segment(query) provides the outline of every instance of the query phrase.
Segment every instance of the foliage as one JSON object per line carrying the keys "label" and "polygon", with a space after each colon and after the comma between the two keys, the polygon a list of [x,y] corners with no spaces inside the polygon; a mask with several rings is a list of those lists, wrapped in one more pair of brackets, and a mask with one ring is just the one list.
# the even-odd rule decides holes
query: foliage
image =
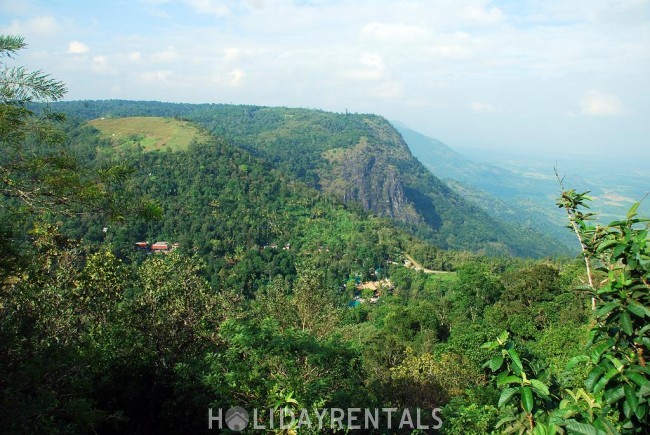
{"label": "foliage", "polygon": [[[27,105],[5,103],[2,109],[25,118],[3,119],[3,149],[47,153],[48,158],[75,161],[61,172],[45,166],[15,166],[10,178],[44,196],[31,204],[6,192],[0,199],[0,428],[11,433],[180,433],[205,431],[208,407],[270,408],[276,418],[301,408],[415,406],[444,406],[444,433],[483,433],[511,428],[541,428],[555,425],[560,430],[582,424],[616,425],[626,414],[621,402],[603,403],[609,383],[599,393],[574,386],[613,351],[624,368],[611,382],[639,379],[626,370],[642,363],[624,344],[631,336],[613,323],[605,323],[595,342],[618,339],[616,350],[606,349],[588,366],[564,375],[558,368],[577,354],[590,322],[583,303],[570,289],[585,266],[568,261],[531,261],[441,249],[352,202],[345,203],[319,186],[328,150],[340,157],[366,139],[384,146],[384,157],[399,157],[393,166],[416,175],[418,170],[404,155],[389,125],[379,117],[244,106],[112,102],[67,102],[61,106],[89,118],[127,114],[176,116],[175,125],[197,120],[212,133],[171,152],[127,145],[116,150],[111,140],[75,117],[39,136],[38,122],[49,120],[46,113]],[[495,345],[502,359],[491,363],[511,393],[503,396],[488,384],[480,365],[490,351],[479,345],[505,328],[526,333]],[[488,239],[499,251],[504,239],[490,234],[490,225],[474,223],[473,230],[444,241],[451,246],[474,246]],[[638,270],[647,259],[635,232],[612,268],[615,277],[636,257]],[[347,306],[362,282],[389,279],[376,301]],[[155,253],[134,249],[134,241],[179,242],[174,252]],[[426,206],[430,180],[400,180],[425,194],[408,193]],[[451,273],[428,273],[403,266],[407,253],[429,268]],[[645,331],[633,312],[629,313],[633,335],[643,342]],[[627,292],[636,275],[629,271],[617,292]],[[638,400],[644,399],[644,386],[636,384]],[[133,131],[130,143],[147,142]],[[612,292],[598,296],[609,303],[615,300]],[[444,220],[456,212],[438,209]],[[609,313],[624,316],[617,305]],[[495,426],[509,412],[512,419]],[[454,234],[446,226],[439,234]],[[637,231],[636,222],[625,234]]]}
{"label": "foliage", "polygon": [[[61,99],[66,92],[66,88],[63,83],[52,78],[47,74],[40,71],[34,71],[30,72],[23,67],[9,67],[3,64],[0,73],[0,105],[24,106],[26,102],[41,101],[55,101]],[[12,58],[18,51],[25,48],[26,44],[22,36],[10,35],[0,35],[0,57]]]}
{"label": "foliage", "polygon": [[[497,407],[508,409],[506,416],[500,420],[496,427],[499,428],[503,425],[503,431],[507,433],[525,430],[531,433],[542,433],[536,427],[542,424],[542,416],[547,405],[552,399],[551,394],[547,385],[548,380],[546,372],[535,367],[530,364],[525,365],[512,343],[508,341],[509,335],[505,330],[495,341],[485,343],[481,346],[489,350],[499,350],[498,354],[483,365],[496,373],[496,386],[502,388]],[[543,430],[548,431],[556,430],[555,425],[551,423]],[[519,398],[518,405],[512,406],[516,398]]]}
{"label": "foliage", "polygon": [[444,424],[443,429],[443,433],[448,434],[456,434],[479,435],[494,433],[493,429],[498,422],[498,410],[495,406],[489,405],[484,405],[480,406],[474,403],[467,405],[463,405],[452,402],[444,410],[443,418]]}
{"label": "foliage", "polygon": [[437,356],[430,354],[415,355],[410,347],[405,350],[405,357],[399,365],[391,368],[389,389],[392,393],[396,405],[403,407],[418,407],[428,409],[443,406],[454,397],[462,395],[466,389],[481,382],[481,378],[476,369],[472,367],[462,356],[448,353]]}
{"label": "foliage", "polygon": [[[496,341],[484,344],[488,348],[502,351],[485,364],[495,372],[506,362],[506,368],[495,377],[497,385],[502,387],[500,406],[506,404],[517,394],[521,399],[521,413],[510,410],[500,422],[508,422],[507,431],[554,433],[565,429],[571,432],[590,434],[611,433],[646,433],[649,426],[648,408],[650,381],[645,357],[649,342],[647,318],[650,314],[649,305],[650,252],[648,248],[648,219],[637,218],[636,213],[639,203],[632,205],[625,219],[613,222],[605,226],[589,224],[594,215],[585,211],[589,197],[585,194],[569,190],[563,192],[557,204],[566,210],[573,229],[581,245],[587,272],[589,285],[582,288],[593,299],[594,317],[585,353],[571,358],[565,368],[578,374],[585,363],[588,371],[582,389],[571,384],[571,376],[557,379],[566,385],[557,382],[545,383],[530,378],[505,331]],[[594,275],[601,272],[606,278],[598,284]]]}
{"label": "foliage", "polygon": [[596,270],[607,274],[607,279],[597,288],[593,286],[594,280],[590,277],[591,286],[587,289],[595,302],[596,325],[592,328],[588,354],[572,362],[585,361],[593,365],[585,384],[587,391],[596,394],[602,393],[603,403],[619,412],[621,428],[627,432],[642,431],[650,425],[648,410],[650,399],[650,373],[645,360],[650,342],[648,319],[650,312],[650,245],[648,237],[648,219],[638,218],[635,213],[640,203],[635,203],[627,214],[626,219],[615,221],[605,226],[588,224],[592,214],[582,212],[589,199],[586,193],[580,193],[570,190],[564,192],[557,204],[566,209],[582,245],[586,263],[592,263]]}
{"label": "foliage", "polygon": [[388,121],[375,115],[363,114],[337,114],[316,110],[216,104],[199,105],[120,101],[85,101],[58,103],[53,107],[70,115],[86,119],[144,116],[172,117],[197,123],[215,136],[223,139],[240,150],[246,151],[269,162],[288,178],[333,195],[349,207],[393,218],[403,227],[440,248],[473,250],[494,255],[512,254],[536,257],[558,253],[557,246],[534,234],[493,220],[480,209],[464,200],[433,175],[412,156],[403,140]]}

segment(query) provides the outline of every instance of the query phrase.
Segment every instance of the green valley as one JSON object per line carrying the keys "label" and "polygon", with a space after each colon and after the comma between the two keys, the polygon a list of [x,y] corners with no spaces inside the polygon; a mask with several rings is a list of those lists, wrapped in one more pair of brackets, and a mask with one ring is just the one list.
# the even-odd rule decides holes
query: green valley
{"label": "green valley", "polygon": [[[0,429],[1,433],[114,434],[267,432],[292,434],[349,433],[538,434],[645,434],[650,426],[650,370],[646,363],[650,341],[650,220],[640,216],[638,201],[610,225],[599,225],[589,210],[590,196],[565,185],[552,207],[560,211],[583,255],[565,258],[566,248],[526,220],[532,215],[513,205],[514,218],[505,223],[493,203],[489,213],[451,188],[414,157],[403,137],[383,116],[334,112],[299,108],[113,100],[62,101],[66,86],[42,73],[0,64]],[[22,37],[0,36],[0,56],[11,58],[26,45]],[[77,42],[72,51],[82,55],[85,48]]]}

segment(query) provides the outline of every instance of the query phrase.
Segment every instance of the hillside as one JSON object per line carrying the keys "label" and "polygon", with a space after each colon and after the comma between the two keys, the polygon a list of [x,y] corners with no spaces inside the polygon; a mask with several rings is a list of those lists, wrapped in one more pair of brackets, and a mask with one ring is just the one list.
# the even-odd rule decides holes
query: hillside
{"label": "hillside", "polygon": [[507,225],[495,219],[454,192],[416,160],[399,134],[387,120],[374,115],[330,113],[316,110],[223,105],[201,105],[100,101],[55,104],[55,109],[88,119],[122,116],[172,116],[197,123],[214,135],[269,161],[290,178],[301,181],[326,193],[332,194],[347,204],[357,204],[379,216],[392,218],[408,229],[443,248],[474,250],[495,254],[511,254],[527,256],[546,256],[561,252],[553,242],[528,229]]}
{"label": "hillside", "polygon": [[397,125],[398,129],[404,138],[413,154],[425,167],[442,178],[449,187],[464,198],[486,210],[491,216],[504,221],[523,225],[537,230],[552,237],[565,245],[567,250],[577,250],[571,233],[566,230],[563,213],[554,206],[555,197],[558,187],[557,180],[526,177],[495,165],[474,161],[460,154],[438,140],[423,135],[402,125]]}
{"label": "hillside", "polygon": [[[369,271],[384,266],[386,259],[399,259],[403,250],[418,251],[420,243],[401,231],[392,227],[389,221],[369,215],[361,210],[351,210],[301,182],[289,179],[266,161],[214,137],[175,152],[149,151],[133,142],[124,143],[117,154],[112,142],[106,139],[108,129],[99,130],[93,127],[94,123],[68,125],[71,150],[80,156],[87,156],[86,165],[99,169],[115,162],[127,162],[133,170],[124,194],[136,201],[143,198],[152,199],[160,206],[160,219],[152,221],[133,218],[122,224],[108,223],[102,215],[62,218],[62,230],[65,234],[95,246],[110,244],[120,256],[137,263],[147,257],[146,252],[133,248],[136,242],[164,241],[178,245],[179,252],[198,256],[205,261],[205,272],[215,287],[225,289],[236,288],[249,296],[276,275],[289,276],[294,274],[298,263],[309,259],[317,264],[327,264],[327,285],[338,286],[352,274],[367,278]],[[132,125],[132,118],[112,119],[112,130],[123,130]],[[147,126],[167,122],[164,118],[148,120]],[[428,261],[429,267],[443,268],[444,264]]]}
{"label": "hillside", "polygon": [[110,140],[118,151],[124,147],[141,146],[144,151],[162,150],[166,149],[175,150],[186,150],[192,142],[205,142],[209,136],[191,123],[170,118],[154,117],[131,117],[129,118],[100,118],[89,121],[89,125],[93,126],[103,133],[103,137]]}
{"label": "hillside", "polygon": [[[556,246],[530,229],[503,224],[457,194],[415,159],[400,134],[384,118],[299,109],[113,101],[56,104],[68,117],[30,103],[61,99],[67,86],[42,72],[0,65],[0,310],[0,426],[2,433],[97,434],[177,434],[210,432],[381,433],[440,433],[446,435],[501,433],[647,434],[650,423],[650,372],[647,367],[650,306],[650,245],[648,220],[638,215],[638,201],[622,219],[608,227],[587,225],[590,196],[567,187],[560,202],[585,252],[584,258],[520,258],[496,254],[542,255]],[[0,55],[10,58],[25,45],[22,36],[0,36]],[[612,187],[607,199],[622,204],[629,199]]]}

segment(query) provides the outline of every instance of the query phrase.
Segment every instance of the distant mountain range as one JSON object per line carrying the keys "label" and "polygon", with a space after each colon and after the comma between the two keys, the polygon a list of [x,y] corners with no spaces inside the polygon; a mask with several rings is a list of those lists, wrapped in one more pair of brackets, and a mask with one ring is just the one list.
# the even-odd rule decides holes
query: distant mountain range
{"label": "distant mountain range", "polygon": [[[566,215],[555,206],[555,199],[561,190],[553,172],[554,161],[548,158],[536,160],[532,158],[524,159],[508,156],[484,153],[480,158],[470,158],[454,150],[442,142],[419,133],[399,123],[394,123],[407,143],[413,154],[428,169],[443,179],[450,188],[468,200],[482,207],[493,217],[509,222],[515,222],[552,236],[573,252],[579,251],[574,235],[566,228]],[[633,170],[620,172],[604,167],[608,162],[599,165],[595,162],[584,159],[566,159],[559,164],[561,174],[569,180],[566,187],[582,191],[589,190],[594,199],[593,208],[600,215],[600,220],[604,223],[624,215],[633,202],[641,199],[650,186],[650,175]],[[649,210],[648,203],[639,208],[644,214]],[[487,155],[490,161],[485,161]]]}
{"label": "distant mountain range", "polygon": [[[380,216],[391,218],[401,226],[443,248],[488,253],[540,257],[568,252],[551,238],[516,220],[506,223],[498,216],[492,216],[445,184],[414,157],[402,137],[388,121],[376,115],[331,113],[317,110],[210,104],[201,105],[119,101],[84,101],[54,104],[54,109],[84,119],[148,116],[173,117],[198,124],[209,133],[270,162],[289,178],[304,182],[351,206],[357,205]],[[448,150],[450,158],[460,163],[461,159]],[[479,178],[481,168],[477,165],[473,170]],[[498,177],[493,186],[501,185]],[[448,172],[435,172],[445,176]]]}

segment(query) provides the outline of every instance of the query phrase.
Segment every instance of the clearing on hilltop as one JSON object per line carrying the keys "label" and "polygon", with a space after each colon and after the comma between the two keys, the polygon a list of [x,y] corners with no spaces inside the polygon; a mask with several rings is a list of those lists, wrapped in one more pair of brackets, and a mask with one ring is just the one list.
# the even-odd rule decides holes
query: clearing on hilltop
{"label": "clearing on hilltop", "polygon": [[189,122],[172,118],[154,117],[126,117],[124,118],[100,118],[90,121],[89,124],[101,131],[105,137],[111,140],[114,146],[118,150],[135,146],[142,146],[144,151],[164,150],[168,148],[174,151],[186,150],[192,142],[204,142],[210,137],[196,125]]}

